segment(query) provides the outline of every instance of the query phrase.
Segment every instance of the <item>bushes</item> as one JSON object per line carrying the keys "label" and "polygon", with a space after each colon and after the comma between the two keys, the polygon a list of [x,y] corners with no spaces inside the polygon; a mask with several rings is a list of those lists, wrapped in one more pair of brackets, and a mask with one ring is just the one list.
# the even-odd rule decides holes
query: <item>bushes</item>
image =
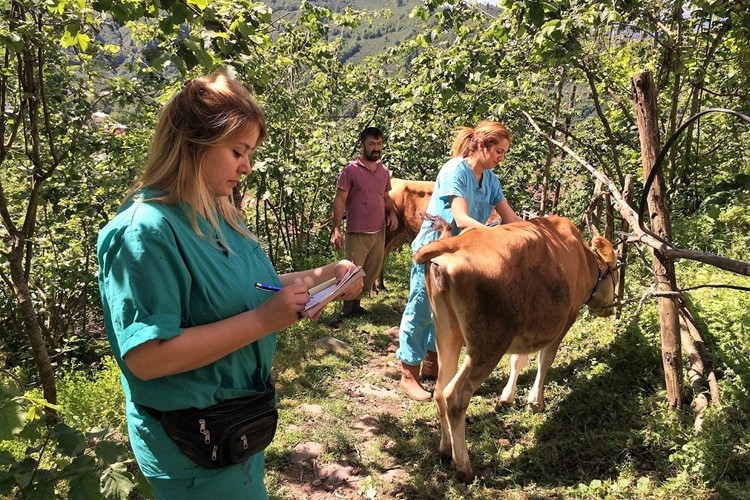
{"label": "bushes", "polygon": [[108,356],[102,360],[102,369],[93,374],[83,371],[74,371],[63,375],[58,382],[58,395],[63,419],[78,428],[85,429],[101,427],[105,427],[125,433],[125,422],[124,395],[122,391],[120,380],[120,371],[114,359]]}
{"label": "bushes", "polygon": [[[2,380],[2,391],[0,395],[0,495],[28,498],[127,498],[136,488],[136,466],[129,447],[123,438],[124,420],[124,399],[119,380],[119,371],[113,358],[106,358],[101,370],[90,376],[81,371],[63,375],[59,382],[60,405],[51,406],[33,392],[22,394],[9,380]],[[56,409],[58,414],[51,414],[44,409]]]}

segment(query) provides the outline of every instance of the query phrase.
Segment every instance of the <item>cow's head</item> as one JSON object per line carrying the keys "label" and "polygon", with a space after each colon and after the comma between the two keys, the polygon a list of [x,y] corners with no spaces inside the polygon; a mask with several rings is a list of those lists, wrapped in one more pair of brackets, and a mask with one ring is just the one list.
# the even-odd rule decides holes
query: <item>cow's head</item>
{"label": "cow's head", "polygon": [[619,279],[619,272],[618,268],[617,255],[611,243],[606,239],[600,236],[594,236],[591,249],[596,259],[599,269],[597,281],[586,304],[593,315],[604,317],[610,316],[614,311],[615,289],[615,285]]}

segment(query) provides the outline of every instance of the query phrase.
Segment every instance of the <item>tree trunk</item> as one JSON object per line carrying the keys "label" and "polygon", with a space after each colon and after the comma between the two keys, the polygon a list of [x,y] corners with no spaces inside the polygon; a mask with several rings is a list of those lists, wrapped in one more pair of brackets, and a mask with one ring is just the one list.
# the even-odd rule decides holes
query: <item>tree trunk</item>
{"label": "tree trunk", "polygon": [[[24,167],[30,167],[29,188],[26,194],[27,203],[22,224],[18,224],[11,215],[12,211],[3,184],[4,179],[0,178],[0,219],[6,230],[9,249],[6,253],[14,295],[18,303],[25,333],[29,341],[40,379],[45,400],[53,404],[57,403],[55,376],[45,343],[40,317],[35,309],[30,289],[33,251],[31,242],[35,232],[38,206],[45,180],[49,178],[61,162],[56,142],[57,138],[49,121],[50,111],[45,90],[44,71],[44,52],[27,48],[16,58],[6,58],[3,64],[4,76],[0,81],[0,92],[3,96],[3,100],[17,92],[20,103],[17,109],[6,107],[7,121],[3,121],[3,134],[23,144],[16,145],[11,141],[3,150],[0,163],[4,168],[10,150],[17,146],[19,151],[24,151],[27,161]],[[13,13],[21,18],[28,14],[20,7]],[[23,124],[24,133],[18,134],[19,124]],[[76,143],[74,138],[67,146],[72,149]],[[51,408],[44,408],[48,413],[56,413]],[[42,152],[42,144],[46,146],[45,153]]]}
{"label": "tree trunk", "polygon": [[[541,217],[547,213],[547,202],[549,186],[549,175],[550,167],[552,163],[554,155],[554,145],[548,141],[547,144],[547,154],[545,164],[543,170],[543,176],[541,190],[541,195],[538,214]],[[554,138],[556,134],[556,127],[559,120],[562,95],[566,73],[564,69],[556,90],[555,113],[552,124],[552,137]]]}
{"label": "tree trunk", "polygon": [[551,208],[550,213],[556,213],[556,209],[560,198],[561,184],[559,180],[555,182],[555,190],[554,194]]}
{"label": "tree trunk", "polygon": [[685,300],[681,300],[680,307],[680,320],[682,343],[689,361],[688,376],[693,393],[693,411],[695,416],[694,427],[695,431],[701,431],[705,410],[712,404],[720,404],[720,394],[718,382],[712,362],[689,305]]}
{"label": "tree trunk", "polygon": [[[689,116],[693,116],[699,112],[703,102],[702,98],[706,75],[708,74],[708,67],[714,62],[716,51],[724,37],[730,28],[730,23],[726,22],[721,24],[710,44],[706,47],[703,61],[691,82],[691,96]],[[699,147],[700,122],[693,122],[685,131],[685,138],[684,153],[682,163],[675,175],[675,181],[679,178],[682,185],[687,187],[687,193],[692,193],[695,188],[690,187],[693,181],[689,175],[692,166],[701,153]],[[686,207],[690,214],[698,208],[699,201],[695,195],[690,194],[690,205]],[[708,28],[709,39],[712,28]]]}
{"label": "tree trunk", "polygon": [[14,247],[8,254],[10,271],[15,295],[19,305],[25,331],[29,340],[34,358],[39,374],[45,400],[52,404],[57,404],[55,377],[44,340],[37,313],[34,308],[31,293],[25,275],[23,263],[23,244],[15,237]]}
{"label": "tree trunk", "polygon": [[603,184],[598,178],[595,183],[594,189],[593,196],[594,203],[592,213],[592,223],[597,229],[601,228],[602,220],[602,198]]}
{"label": "tree trunk", "polygon": [[[626,203],[630,204],[632,200],[633,188],[633,178],[631,174],[627,174],[625,177],[625,182],[622,195]],[[618,283],[616,285],[616,297],[623,297],[625,288],[625,280],[627,267],[623,266],[620,270]],[[623,263],[627,262],[627,254],[628,246],[624,237],[622,241],[619,245],[617,251],[619,259]],[[623,219],[620,229],[623,232],[629,232],[629,225],[627,220]],[[615,307],[615,314],[616,318],[620,318],[621,307]]]}
{"label": "tree trunk", "polygon": [[[592,70],[584,66],[583,70],[588,80],[595,109],[601,123],[604,128],[604,132],[610,148],[612,162],[617,179],[621,185],[624,181],[624,177],[619,162],[619,156],[616,145],[617,143],[606,115],[602,109],[598,91],[596,85],[596,79]],[[606,169],[606,165],[602,167]],[[613,176],[609,175],[610,179]]]}
{"label": "tree trunk", "polygon": [[[683,10],[682,2],[675,2],[672,15],[672,24],[676,31],[676,35],[672,44],[668,48],[667,55],[669,58],[667,68],[674,78],[671,94],[671,105],[668,126],[668,137],[671,137],[675,132],[678,126],[678,112],[680,97],[682,90],[682,76],[679,70],[682,62],[682,20]],[[669,152],[669,173],[667,177],[667,182],[673,182],[675,179],[676,167],[676,148],[671,148]]]}
{"label": "tree trunk", "polygon": [[[679,318],[678,309],[673,294],[677,290],[674,269],[674,260],[655,249],[652,257],[656,292],[667,292],[667,296],[659,296],[658,303],[661,333],[662,357],[668,401],[673,408],[681,407],[684,393],[683,384]],[[656,91],[652,73],[647,71],[632,78],[632,88],[639,132],[644,181],[650,175],[659,152],[660,144],[656,103]],[[671,241],[671,225],[667,208],[666,191],[663,175],[661,170],[656,176],[647,199],[652,232],[667,241]]]}

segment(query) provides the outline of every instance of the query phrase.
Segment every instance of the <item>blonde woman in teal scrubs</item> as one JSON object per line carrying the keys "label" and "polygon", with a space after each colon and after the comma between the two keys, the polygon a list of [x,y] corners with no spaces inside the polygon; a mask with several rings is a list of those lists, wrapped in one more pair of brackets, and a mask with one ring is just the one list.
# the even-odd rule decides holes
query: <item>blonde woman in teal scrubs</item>
{"label": "blonde woman in teal scrubs", "polygon": [[[308,288],[334,277],[341,278],[355,265],[345,260],[307,271],[278,275],[264,251],[249,233],[231,199],[234,186],[252,170],[249,158],[268,132],[263,114],[248,91],[238,82],[219,72],[207,77],[189,80],[161,112],[144,172],[113,219],[101,231],[98,238],[99,282],[108,339],[121,369],[130,441],[140,468],[153,487],[157,499],[264,498],[268,496],[263,482],[264,455],[262,451],[240,463],[213,470],[196,465],[169,437],[162,426],[144,407],[163,411],[187,408],[205,408],[226,400],[262,393],[270,376],[278,331],[295,323],[309,298]],[[254,288],[256,281],[280,286],[278,293]],[[340,298],[350,300],[360,295],[361,283]]]}

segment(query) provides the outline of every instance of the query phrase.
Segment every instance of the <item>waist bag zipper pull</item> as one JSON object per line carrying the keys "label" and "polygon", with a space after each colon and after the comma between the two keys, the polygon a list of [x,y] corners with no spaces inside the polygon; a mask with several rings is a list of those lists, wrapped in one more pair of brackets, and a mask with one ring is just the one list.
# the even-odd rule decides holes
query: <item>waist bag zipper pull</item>
{"label": "waist bag zipper pull", "polygon": [[204,440],[205,444],[209,444],[210,442],[210,431],[207,430],[205,424],[206,424],[205,419],[199,419],[199,426],[200,424],[199,432],[204,435]]}
{"label": "waist bag zipper pull", "polygon": [[247,449],[249,445],[248,442],[247,437],[248,436],[244,435],[240,437],[243,444],[243,449]]}

